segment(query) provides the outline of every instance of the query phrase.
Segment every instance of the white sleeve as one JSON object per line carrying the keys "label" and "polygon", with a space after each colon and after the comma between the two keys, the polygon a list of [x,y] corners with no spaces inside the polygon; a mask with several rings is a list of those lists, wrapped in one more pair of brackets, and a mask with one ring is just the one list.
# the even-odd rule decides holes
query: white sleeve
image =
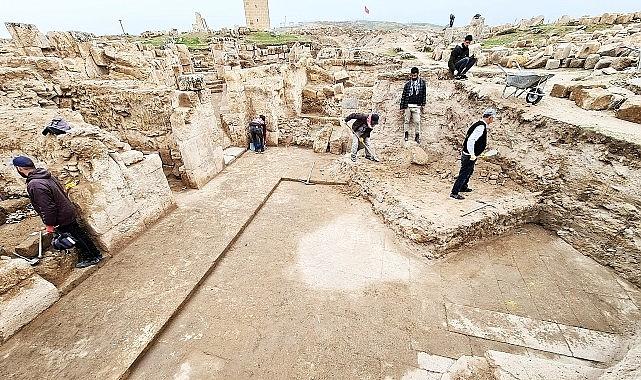
{"label": "white sleeve", "polygon": [[474,153],[474,149],[476,141],[482,136],[484,131],[484,126],[482,125],[478,125],[474,130],[468,139],[467,144],[467,150],[470,154],[471,155],[475,155]]}

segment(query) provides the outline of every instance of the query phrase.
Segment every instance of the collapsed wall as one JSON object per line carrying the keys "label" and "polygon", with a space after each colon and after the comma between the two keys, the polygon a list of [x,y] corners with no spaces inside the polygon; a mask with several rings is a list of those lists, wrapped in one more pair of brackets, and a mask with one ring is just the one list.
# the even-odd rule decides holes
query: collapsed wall
{"label": "collapsed wall", "polygon": [[78,110],[87,122],[114,133],[134,148],[146,152],[159,152],[164,165],[173,168],[174,175],[181,178],[186,185],[197,188],[201,187],[222,170],[223,162],[224,135],[215,111],[216,106],[209,90],[205,89],[203,76],[195,74],[189,51],[184,45],[168,45],[162,48],[134,43],[97,39],[90,35],[74,32],[51,32],[44,36],[33,25],[7,23],[16,50],[0,56],[0,105],[18,108],[35,107]]}
{"label": "collapsed wall", "polygon": [[[65,184],[71,184],[70,197],[79,210],[79,214],[95,237],[98,244],[108,251],[116,250],[141,231],[157,220],[173,207],[174,199],[163,172],[160,157],[156,154],[145,155],[126,144],[113,135],[85,122],[79,113],[66,110],[48,110],[40,108],[0,108],[0,123],[4,126],[0,131],[0,159],[3,164],[0,173],[0,185],[2,193],[12,195],[26,195],[25,181],[18,176],[11,164],[11,158],[21,154],[29,155],[41,166],[46,167]],[[59,136],[41,135],[42,127],[58,116],[64,117],[72,126],[72,132]]]}

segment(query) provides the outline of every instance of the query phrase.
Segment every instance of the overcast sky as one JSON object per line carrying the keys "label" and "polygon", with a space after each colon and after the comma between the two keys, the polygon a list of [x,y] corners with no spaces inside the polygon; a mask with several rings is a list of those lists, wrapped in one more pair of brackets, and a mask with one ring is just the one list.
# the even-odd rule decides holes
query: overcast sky
{"label": "overcast sky", "polygon": [[[538,0],[534,1],[500,0],[489,1],[477,0],[440,1],[398,0],[297,0],[270,0],[270,7],[272,26],[280,26],[285,21],[292,22],[326,20],[337,21],[364,19],[364,5],[371,10],[367,19],[404,22],[427,22],[441,25],[447,23],[450,12],[456,14],[456,24],[466,24],[475,13],[481,13],[491,25],[542,14],[549,20],[554,20],[565,14],[575,16],[600,14],[606,12],[626,12],[641,11],[641,0]],[[200,12],[212,29],[244,25],[243,1],[238,0],[48,0],[0,0],[0,21],[34,23],[44,32],[52,30],[76,30],[102,34],[120,34],[118,19],[122,19],[128,33],[137,34],[147,30],[166,30],[174,28],[184,31],[189,30],[194,19],[194,12]],[[9,37],[5,27],[0,27],[0,37]]]}

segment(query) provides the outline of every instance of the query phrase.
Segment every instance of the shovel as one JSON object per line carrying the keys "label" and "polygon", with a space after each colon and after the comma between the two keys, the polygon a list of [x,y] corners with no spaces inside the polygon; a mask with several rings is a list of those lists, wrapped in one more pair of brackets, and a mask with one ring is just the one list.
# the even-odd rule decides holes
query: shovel
{"label": "shovel", "polygon": [[316,161],[314,161],[309,173],[309,174],[306,181],[303,181],[301,180],[302,183],[306,185],[315,185],[314,183],[310,182],[311,177],[316,163]]}

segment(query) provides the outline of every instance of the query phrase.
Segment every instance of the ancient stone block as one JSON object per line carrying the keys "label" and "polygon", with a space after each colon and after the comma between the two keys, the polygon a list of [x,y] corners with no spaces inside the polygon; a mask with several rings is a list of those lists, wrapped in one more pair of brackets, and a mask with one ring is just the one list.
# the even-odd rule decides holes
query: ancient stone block
{"label": "ancient stone block", "polygon": [[[19,245],[15,247],[15,252],[23,256],[28,257],[36,257],[39,252],[39,235],[26,237]],[[43,234],[42,239],[42,246],[43,252],[50,247],[52,239],[52,234]]]}
{"label": "ancient stone block", "polygon": [[621,52],[623,48],[624,44],[619,42],[615,43],[612,43],[604,45],[601,46],[597,52],[600,56],[609,57],[614,57],[618,56]]}
{"label": "ancient stone block", "polygon": [[586,60],[584,59],[572,59],[569,64],[569,67],[572,68],[583,68],[585,65]]}
{"label": "ancient stone block", "polygon": [[545,68],[547,70],[557,69],[560,67],[561,63],[562,62],[558,59],[554,59],[550,58],[552,59],[548,59]]}
{"label": "ancient stone block", "polygon": [[316,133],[313,144],[313,149],[315,153],[325,153],[329,147],[330,139],[334,128],[330,125],[323,127],[318,131]]}
{"label": "ancient stone block", "polygon": [[551,91],[550,96],[560,98],[567,98],[569,97],[571,92],[570,87],[564,84],[558,83],[553,85],[553,87]]}
{"label": "ancient stone block", "polygon": [[614,14],[606,13],[601,16],[600,21],[601,24],[611,25],[615,24],[617,19],[619,15],[618,14]]}
{"label": "ancient stone block", "polygon": [[525,68],[530,69],[536,69],[545,67],[549,58],[550,57],[546,56],[544,52],[542,52],[538,54],[524,65]]}
{"label": "ancient stone block", "polygon": [[597,70],[610,67],[613,61],[613,58],[609,57],[603,57],[596,63],[595,68]]}
{"label": "ancient stone block", "polygon": [[629,67],[633,65],[633,60],[629,57],[618,57],[613,59],[611,64],[610,67],[611,67],[618,71],[624,70]]}
{"label": "ancient stone block", "polygon": [[597,53],[601,47],[601,43],[597,41],[591,41],[582,45],[579,49],[576,55],[577,58],[586,58],[591,55]]}
{"label": "ancient stone block", "polygon": [[573,91],[576,105],[587,110],[605,110],[610,109],[616,99],[615,95],[605,89],[599,88],[594,88],[592,89],[581,89]]}
{"label": "ancient stone block", "polygon": [[23,197],[15,199],[9,199],[0,201],[0,210],[8,214],[12,213],[18,210],[24,209],[30,202],[29,198]]}
{"label": "ancient stone block", "polygon": [[59,293],[55,286],[37,275],[33,275],[28,279],[22,282],[18,288],[7,297],[0,298],[0,343],[4,342],[19,329],[28,323],[58,300]]}
{"label": "ancient stone block", "polygon": [[265,141],[267,146],[278,146],[278,144],[280,136],[280,132],[278,130],[274,131],[269,131],[267,132],[266,141]]}
{"label": "ancient stone block", "polygon": [[0,295],[4,294],[22,281],[30,277],[34,273],[34,269],[25,260],[19,259],[11,259],[7,260],[0,260]]}
{"label": "ancient stone block", "polygon": [[602,57],[598,54],[591,54],[586,58],[584,68],[588,70],[594,69],[601,58]]}
{"label": "ancient stone block", "polygon": [[337,82],[343,82],[347,81],[350,77],[349,73],[345,70],[341,70],[334,73],[334,80]]}
{"label": "ancient stone block", "polygon": [[625,101],[616,112],[616,117],[620,119],[629,121],[641,124],[641,95],[636,95],[625,100]]}
{"label": "ancient stone block", "polygon": [[563,43],[565,44],[560,44],[556,46],[555,51],[553,57],[554,59],[559,60],[567,59],[570,55],[574,46],[573,44],[569,43]]}

